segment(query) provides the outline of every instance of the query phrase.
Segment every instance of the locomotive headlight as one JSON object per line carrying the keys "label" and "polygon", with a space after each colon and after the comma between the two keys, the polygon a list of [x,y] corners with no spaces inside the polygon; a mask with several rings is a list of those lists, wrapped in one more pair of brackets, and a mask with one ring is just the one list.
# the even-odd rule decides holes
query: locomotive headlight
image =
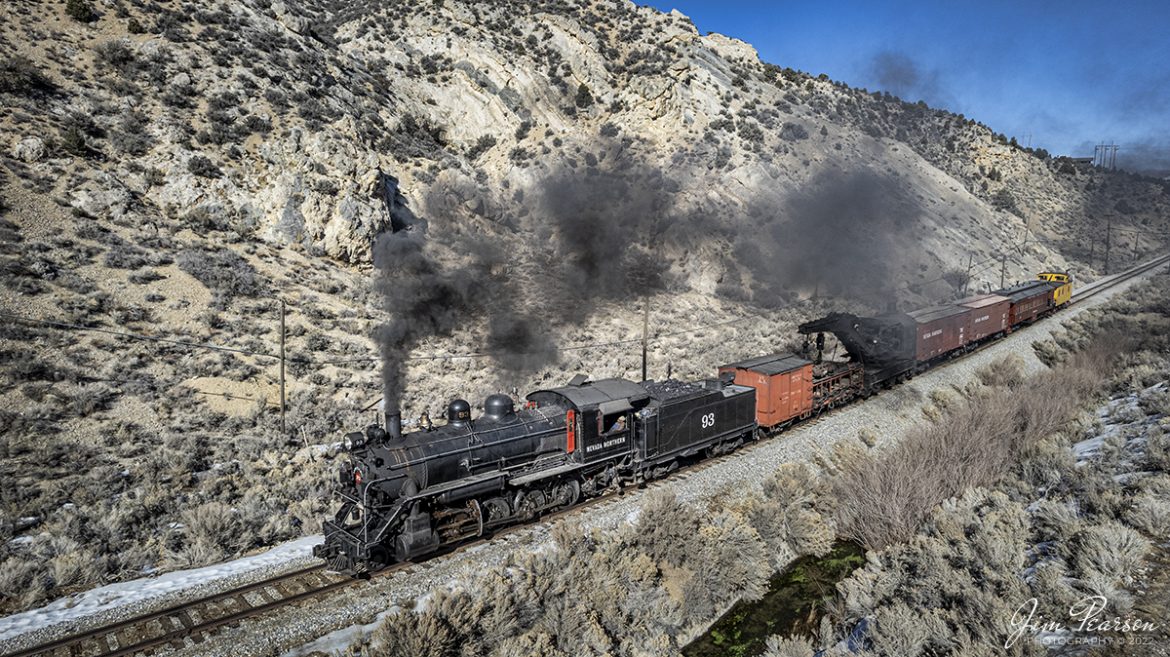
{"label": "locomotive headlight", "polygon": [[361,448],[365,443],[365,436],[360,432],[351,432],[346,435],[342,444],[344,448],[348,451]]}

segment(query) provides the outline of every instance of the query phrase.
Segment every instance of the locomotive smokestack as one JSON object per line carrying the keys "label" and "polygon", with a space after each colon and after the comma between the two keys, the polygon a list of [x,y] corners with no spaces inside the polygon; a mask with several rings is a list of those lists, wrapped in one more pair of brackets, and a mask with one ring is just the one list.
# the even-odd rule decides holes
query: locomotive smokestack
{"label": "locomotive smokestack", "polygon": [[387,440],[391,442],[398,440],[401,436],[401,413],[396,407],[391,410],[388,409],[385,415],[385,422],[386,426]]}

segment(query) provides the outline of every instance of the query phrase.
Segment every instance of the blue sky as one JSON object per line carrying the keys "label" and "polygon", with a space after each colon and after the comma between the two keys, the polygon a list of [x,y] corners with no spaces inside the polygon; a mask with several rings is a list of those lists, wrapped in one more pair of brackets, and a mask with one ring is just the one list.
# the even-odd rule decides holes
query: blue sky
{"label": "blue sky", "polygon": [[952,0],[875,2],[841,0],[764,2],[681,0],[654,0],[648,4],[665,11],[675,8],[691,18],[700,33],[717,32],[748,41],[757,48],[763,60],[816,74],[825,73],[852,86],[887,90],[911,101],[922,100],[978,120],[1007,135],[1058,154],[1092,156],[1092,144],[1108,140],[1120,144],[1119,163],[1136,168],[1170,168],[1170,1],[992,0],[957,2]]}

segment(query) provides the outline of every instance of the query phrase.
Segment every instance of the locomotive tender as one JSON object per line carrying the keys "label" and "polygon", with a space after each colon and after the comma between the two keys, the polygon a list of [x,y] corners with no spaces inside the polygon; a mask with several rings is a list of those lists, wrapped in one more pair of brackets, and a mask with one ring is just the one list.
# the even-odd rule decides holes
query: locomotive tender
{"label": "locomotive tender", "polygon": [[[340,468],[335,492],[341,508],[323,523],[325,542],[313,548],[314,555],[327,561],[332,569],[357,575],[433,552],[444,546],[575,504],[582,498],[661,477],[698,458],[729,452],[752,440],[894,384],[1059,309],[1071,299],[1071,279],[1067,273],[1044,272],[1039,280],[921,310],[869,318],[837,312],[798,327],[807,337],[816,334],[816,356],[806,342],[807,358],[783,352],[721,366],[718,379],[694,382],[609,380],[589,381],[580,374],[563,387],[532,392],[519,410],[507,395],[493,394],[484,401],[482,415],[472,420],[469,402],[459,399],[448,405],[446,426],[402,435],[397,413],[388,408],[386,428],[374,425],[345,437],[349,458]],[[824,361],[825,332],[833,333],[849,355],[846,361]]]}

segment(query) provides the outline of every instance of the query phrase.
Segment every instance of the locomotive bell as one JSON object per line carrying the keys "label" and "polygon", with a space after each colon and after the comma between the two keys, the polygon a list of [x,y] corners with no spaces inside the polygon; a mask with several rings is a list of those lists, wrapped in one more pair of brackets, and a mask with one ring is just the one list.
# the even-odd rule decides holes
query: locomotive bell
{"label": "locomotive bell", "polygon": [[471,410],[470,405],[466,400],[460,399],[455,399],[449,404],[447,412],[447,420],[449,424],[456,425],[460,425],[470,420]]}
{"label": "locomotive bell", "polygon": [[510,396],[502,394],[493,394],[486,398],[484,404],[484,416],[491,419],[498,421],[506,419],[514,415],[514,402]]}

